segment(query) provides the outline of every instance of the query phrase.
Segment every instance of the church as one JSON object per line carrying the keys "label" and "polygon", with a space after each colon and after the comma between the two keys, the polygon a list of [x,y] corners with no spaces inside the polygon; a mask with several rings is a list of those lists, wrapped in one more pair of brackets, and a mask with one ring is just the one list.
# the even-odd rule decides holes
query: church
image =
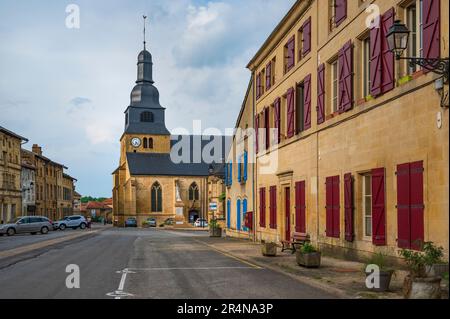
{"label": "church", "polygon": [[139,227],[150,218],[156,218],[158,226],[169,219],[174,221],[175,227],[185,227],[191,225],[198,219],[224,218],[223,195],[225,191],[223,180],[224,174],[224,159],[228,140],[223,136],[172,136],[165,124],[165,108],[160,105],[158,89],[154,85],[152,55],[147,51],[144,41],[144,49],[138,56],[136,84],[131,93],[131,101],[125,112],[125,125],[124,132],[120,140],[121,149],[119,166],[113,173],[114,224],[122,227],[128,218],[136,218]]}

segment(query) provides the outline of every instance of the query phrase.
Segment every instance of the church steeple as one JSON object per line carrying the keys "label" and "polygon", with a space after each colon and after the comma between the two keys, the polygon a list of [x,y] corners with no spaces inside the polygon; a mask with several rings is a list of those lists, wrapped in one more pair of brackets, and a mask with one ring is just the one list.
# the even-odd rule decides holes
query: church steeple
{"label": "church steeple", "polygon": [[152,72],[153,68],[152,55],[146,49],[145,26],[146,16],[144,16],[144,50],[139,53],[137,65],[138,72],[136,84],[131,93],[130,98],[130,105],[125,112],[125,133],[132,134],[168,135],[170,134],[165,125],[165,109],[160,105],[158,89],[154,85],[153,76]]}

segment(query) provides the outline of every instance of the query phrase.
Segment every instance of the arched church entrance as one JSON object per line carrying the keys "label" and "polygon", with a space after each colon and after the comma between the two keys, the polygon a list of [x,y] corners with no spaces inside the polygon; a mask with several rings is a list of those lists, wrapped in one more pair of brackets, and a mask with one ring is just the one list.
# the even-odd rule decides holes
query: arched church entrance
{"label": "arched church entrance", "polygon": [[200,216],[199,215],[199,212],[196,210],[191,210],[189,213],[189,221],[192,225]]}

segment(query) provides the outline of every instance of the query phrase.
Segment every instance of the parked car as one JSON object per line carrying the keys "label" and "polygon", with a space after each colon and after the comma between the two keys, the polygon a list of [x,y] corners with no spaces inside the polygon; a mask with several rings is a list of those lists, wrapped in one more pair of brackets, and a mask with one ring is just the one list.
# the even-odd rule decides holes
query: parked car
{"label": "parked car", "polygon": [[42,234],[46,234],[53,229],[53,222],[46,217],[36,216],[22,216],[14,219],[6,224],[0,225],[0,235],[5,235],[12,236],[16,234],[27,233],[31,233],[33,236],[39,232]]}
{"label": "parked car", "polygon": [[128,218],[125,222],[125,227],[138,227],[136,218]]}
{"label": "parked car", "polygon": [[157,220],[154,218],[148,218],[147,221],[149,227],[157,227]]}
{"label": "parked car", "polygon": [[207,220],[202,218],[199,218],[195,221],[194,226],[197,227],[207,227],[208,225]]}
{"label": "parked car", "polygon": [[69,216],[62,219],[54,223],[54,227],[55,229],[64,230],[67,228],[78,229],[76,228],[84,229],[88,226],[88,222],[84,217],[84,216],[79,215],[75,215],[73,216]]}

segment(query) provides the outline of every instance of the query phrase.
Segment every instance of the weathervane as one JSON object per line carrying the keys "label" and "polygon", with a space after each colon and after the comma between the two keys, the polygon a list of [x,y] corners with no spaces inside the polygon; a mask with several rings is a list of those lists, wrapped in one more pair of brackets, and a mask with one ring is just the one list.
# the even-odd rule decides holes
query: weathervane
{"label": "weathervane", "polygon": [[144,36],[144,40],[143,42],[144,46],[144,50],[146,50],[146,22],[147,16],[143,15],[144,23],[144,32],[143,30]]}

